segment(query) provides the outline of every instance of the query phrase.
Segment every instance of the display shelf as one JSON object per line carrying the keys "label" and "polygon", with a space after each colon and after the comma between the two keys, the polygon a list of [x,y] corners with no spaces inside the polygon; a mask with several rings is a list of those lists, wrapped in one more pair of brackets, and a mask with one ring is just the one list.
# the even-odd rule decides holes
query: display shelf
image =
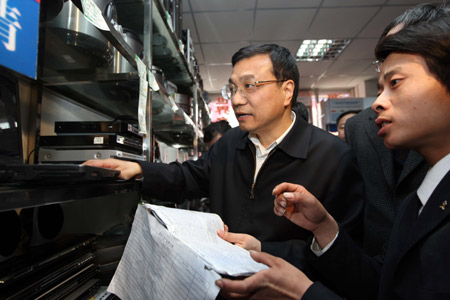
{"label": "display shelf", "polygon": [[162,40],[164,40],[163,45],[156,45],[153,41],[153,64],[162,69],[165,75],[169,80],[178,85],[191,86],[194,81],[193,77],[189,70],[188,64],[185,57],[180,48],[177,38],[167,24],[163,16],[166,15],[158,0],[152,0],[153,22],[154,29],[153,34],[153,39],[155,38],[155,34],[159,34]]}
{"label": "display shelf", "polygon": [[0,211],[6,211],[21,208],[34,207],[49,204],[67,202],[75,200],[85,199],[109,195],[120,194],[132,192],[138,192],[140,189],[140,181],[118,181],[111,183],[94,183],[72,184],[32,184],[34,185],[16,184],[0,185]]}
{"label": "display shelf", "polygon": [[[40,71],[39,80],[43,85],[61,94],[74,102],[78,102],[91,109],[99,111],[114,118],[126,115],[137,120],[137,113],[139,89],[139,78],[136,71],[135,52],[127,43],[119,32],[108,22],[109,31],[100,30],[83,18],[80,1],[65,2],[65,5],[70,5],[71,17],[77,20],[62,20],[60,15],[41,24],[41,41],[43,41],[41,48]],[[59,13],[63,16],[68,13],[65,6]],[[118,62],[126,72],[121,72],[117,66]],[[44,5],[42,9],[50,9]],[[80,31],[72,30],[78,27]],[[81,24],[72,25],[77,22]]]}
{"label": "display shelf", "polygon": [[113,119],[126,116],[129,119],[137,119],[138,110],[139,80],[131,81],[123,81],[107,81],[85,82],[71,82],[70,84],[44,85],[48,88],[66,97],[72,101],[79,103],[86,107],[100,112],[111,117]]}
{"label": "display shelf", "polygon": [[[121,35],[111,23],[107,22],[110,31],[106,31],[96,28],[91,24],[85,24],[84,30],[91,35],[76,33],[67,29],[57,27],[61,24],[50,21],[44,25],[45,47],[41,80],[44,86],[53,90],[85,106],[115,118],[125,115],[137,119],[137,113],[139,89],[139,78],[137,72],[114,73],[113,64],[115,48],[125,57],[130,65],[128,69],[135,70],[136,66],[134,59],[135,53],[124,40]],[[165,136],[164,140],[173,144],[180,144],[184,147],[192,147],[194,138],[203,134],[190,118],[163,92],[152,92],[152,126],[158,137]],[[155,65],[161,68],[168,79],[178,85],[183,85],[187,90],[194,83],[184,56],[180,51],[177,39],[165,22],[163,10],[159,1],[152,1],[153,30],[167,41],[168,56],[160,56],[154,52],[153,59]],[[143,40],[143,0],[133,1],[116,0],[118,23],[126,29],[138,33],[139,37]],[[73,3],[81,12],[82,8],[79,0],[74,0]],[[108,43],[103,43],[99,32],[105,37]],[[209,113],[204,111],[201,118],[209,117]],[[208,107],[204,103],[198,106],[203,109]]]}
{"label": "display shelf", "polygon": [[177,105],[173,99],[164,93],[164,91],[152,92],[152,108],[153,110],[152,115],[153,129],[157,138],[163,142],[178,148],[186,148],[193,147],[195,138],[197,136],[203,137],[203,134],[194,123],[190,117]]}
{"label": "display shelf", "polygon": [[199,109],[201,112],[201,117],[199,121],[200,123],[201,121],[202,128],[204,128],[209,125],[211,121],[210,118],[210,110],[208,105],[204,99],[202,95],[200,90],[197,90],[198,96],[198,105]]}
{"label": "display shelf", "polygon": [[[135,60],[136,53],[124,39],[122,35],[115,28],[113,24],[109,21],[103,13],[104,20],[109,30],[102,30],[98,29],[103,36],[112,44],[114,48],[118,50],[128,61],[136,70],[137,68]],[[144,1],[131,1],[131,2],[139,5],[135,7],[136,11],[143,11],[143,5]],[[83,13],[82,5],[81,4],[81,0],[71,0],[76,7]],[[137,33],[142,33],[143,31],[144,17],[138,19],[141,25],[140,29]]]}
{"label": "display shelf", "polygon": [[[85,20],[83,15],[77,15],[78,20],[83,20],[83,32],[73,31],[70,24],[56,20],[48,20],[42,24],[44,43],[39,79],[44,87],[48,88],[84,106],[114,118],[126,116],[136,119],[138,114],[139,79],[134,58],[137,54],[124,39],[117,25],[121,25],[123,29],[132,31],[143,41],[148,40],[147,35],[153,37],[158,36],[164,40],[163,47],[152,44],[152,63],[162,69],[166,78],[192,95],[199,93],[197,109],[201,110],[194,121],[188,116],[163,92],[152,92],[152,128],[157,137],[164,139],[167,144],[185,147],[194,147],[194,142],[203,136],[201,129],[209,123],[209,110],[199,91],[184,55],[181,50],[176,36],[169,27],[165,19],[165,12],[160,2],[156,0],[116,0],[117,18],[114,22],[104,17],[109,30],[101,30]],[[121,72],[116,69],[117,52],[124,57],[128,72]],[[150,33],[145,32],[147,22],[145,8],[151,7],[152,20]],[[73,8],[82,14],[81,0],[72,0]]]}
{"label": "display shelf", "polygon": [[[106,21],[110,31],[99,29],[84,19],[80,10],[77,22],[84,22],[80,31],[75,31],[75,25],[62,23],[57,19],[51,20],[43,23],[41,34],[45,39],[43,61],[40,79],[48,84],[52,83],[52,79],[63,76],[69,83],[72,76],[76,75],[79,79],[86,75],[86,81],[95,80],[95,76],[104,76],[105,73],[115,73],[113,60],[117,57],[117,50],[135,72],[137,70],[135,58],[137,54],[124,39],[111,23]],[[72,2],[77,5],[77,0]]]}

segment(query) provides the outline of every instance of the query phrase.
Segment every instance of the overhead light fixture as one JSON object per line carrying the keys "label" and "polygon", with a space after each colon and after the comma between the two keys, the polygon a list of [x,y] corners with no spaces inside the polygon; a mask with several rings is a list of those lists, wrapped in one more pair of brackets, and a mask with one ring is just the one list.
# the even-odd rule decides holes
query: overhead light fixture
{"label": "overhead light fixture", "polygon": [[340,53],[344,50],[351,40],[349,39],[322,39],[318,40],[304,40],[300,46],[299,50],[297,51],[296,60],[299,61],[312,61],[333,60],[337,58]]}

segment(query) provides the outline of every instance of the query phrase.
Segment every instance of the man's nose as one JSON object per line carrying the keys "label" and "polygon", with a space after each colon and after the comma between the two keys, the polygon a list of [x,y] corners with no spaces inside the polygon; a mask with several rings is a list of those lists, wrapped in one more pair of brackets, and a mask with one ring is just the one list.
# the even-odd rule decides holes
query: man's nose
{"label": "man's nose", "polygon": [[384,92],[383,92],[379,94],[374,102],[371,107],[373,111],[375,111],[377,114],[386,109],[387,103],[388,103],[387,94]]}
{"label": "man's nose", "polygon": [[238,88],[235,94],[232,98],[231,101],[232,101],[232,105],[235,106],[241,105],[246,103],[246,99],[242,94],[241,90],[239,89]]}

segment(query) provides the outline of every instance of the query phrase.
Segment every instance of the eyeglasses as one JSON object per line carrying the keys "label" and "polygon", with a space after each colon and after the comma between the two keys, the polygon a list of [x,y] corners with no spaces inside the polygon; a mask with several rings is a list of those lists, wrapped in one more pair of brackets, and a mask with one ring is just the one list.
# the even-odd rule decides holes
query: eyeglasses
{"label": "eyeglasses", "polygon": [[381,69],[382,62],[381,60],[377,60],[371,63],[375,66],[375,70],[378,74],[379,73]]}
{"label": "eyeglasses", "polygon": [[256,91],[258,87],[268,84],[273,83],[277,83],[287,81],[285,80],[266,80],[264,81],[255,81],[252,83],[244,83],[241,88],[238,88],[238,86],[232,83],[226,84],[228,85],[223,86],[222,91],[222,95],[224,99],[226,99],[231,100],[236,94],[238,90],[244,97]]}

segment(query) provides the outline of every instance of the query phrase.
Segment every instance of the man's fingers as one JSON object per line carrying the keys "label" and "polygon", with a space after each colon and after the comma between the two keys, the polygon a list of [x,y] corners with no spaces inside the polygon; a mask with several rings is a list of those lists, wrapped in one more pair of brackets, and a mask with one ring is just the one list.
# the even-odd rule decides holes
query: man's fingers
{"label": "man's fingers", "polygon": [[281,216],[280,217],[284,215],[286,210],[283,208],[275,206],[274,208],[274,212],[277,216]]}
{"label": "man's fingers", "polygon": [[241,294],[228,292],[222,291],[221,290],[220,295],[221,295],[227,299],[250,299],[250,296],[252,295],[246,294]]}
{"label": "man's fingers", "polygon": [[293,206],[292,201],[295,197],[294,193],[288,192],[283,192],[285,193],[280,194],[275,198],[274,203],[274,213],[279,216],[283,216],[285,215],[287,210],[290,213],[292,213],[294,208],[294,204]]}
{"label": "man's fingers", "polygon": [[[226,291],[229,290],[233,290],[232,294],[239,295],[248,294],[249,288],[247,281],[248,277],[247,279],[243,280],[220,279],[216,281],[216,285],[222,290]],[[228,293],[229,296],[232,293]]]}
{"label": "man's fingers", "polygon": [[[262,287],[265,280],[263,280],[264,272],[267,270],[264,270],[242,280],[220,279],[216,281],[216,285],[222,290],[221,293],[230,296],[231,294],[235,298],[239,296],[238,298],[249,298],[250,294]],[[226,291],[234,291],[231,293]]]}
{"label": "man's fingers", "polygon": [[221,238],[231,243],[237,243],[242,242],[242,238],[240,234],[231,233],[227,231],[225,231],[219,230],[218,233]]}
{"label": "man's fingers", "polygon": [[89,160],[84,162],[83,164],[97,167],[100,167],[112,169],[119,169],[120,165],[118,161],[114,159],[92,159],[94,160]]}
{"label": "man's fingers", "polygon": [[102,160],[98,160],[94,159],[93,160],[89,160],[82,163],[85,165],[96,166],[102,166],[106,163]]}
{"label": "man's fingers", "polygon": [[284,192],[294,192],[300,187],[301,187],[300,185],[284,182],[275,187],[272,192],[272,195],[278,195]]}
{"label": "man's fingers", "polygon": [[[264,252],[253,251],[249,251],[252,258],[257,262],[263,263],[264,264],[270,267],[272,267],[276,264],[279,259],[280,258],[276,257]],[[251,278],[250,276],[248,279]]]}

